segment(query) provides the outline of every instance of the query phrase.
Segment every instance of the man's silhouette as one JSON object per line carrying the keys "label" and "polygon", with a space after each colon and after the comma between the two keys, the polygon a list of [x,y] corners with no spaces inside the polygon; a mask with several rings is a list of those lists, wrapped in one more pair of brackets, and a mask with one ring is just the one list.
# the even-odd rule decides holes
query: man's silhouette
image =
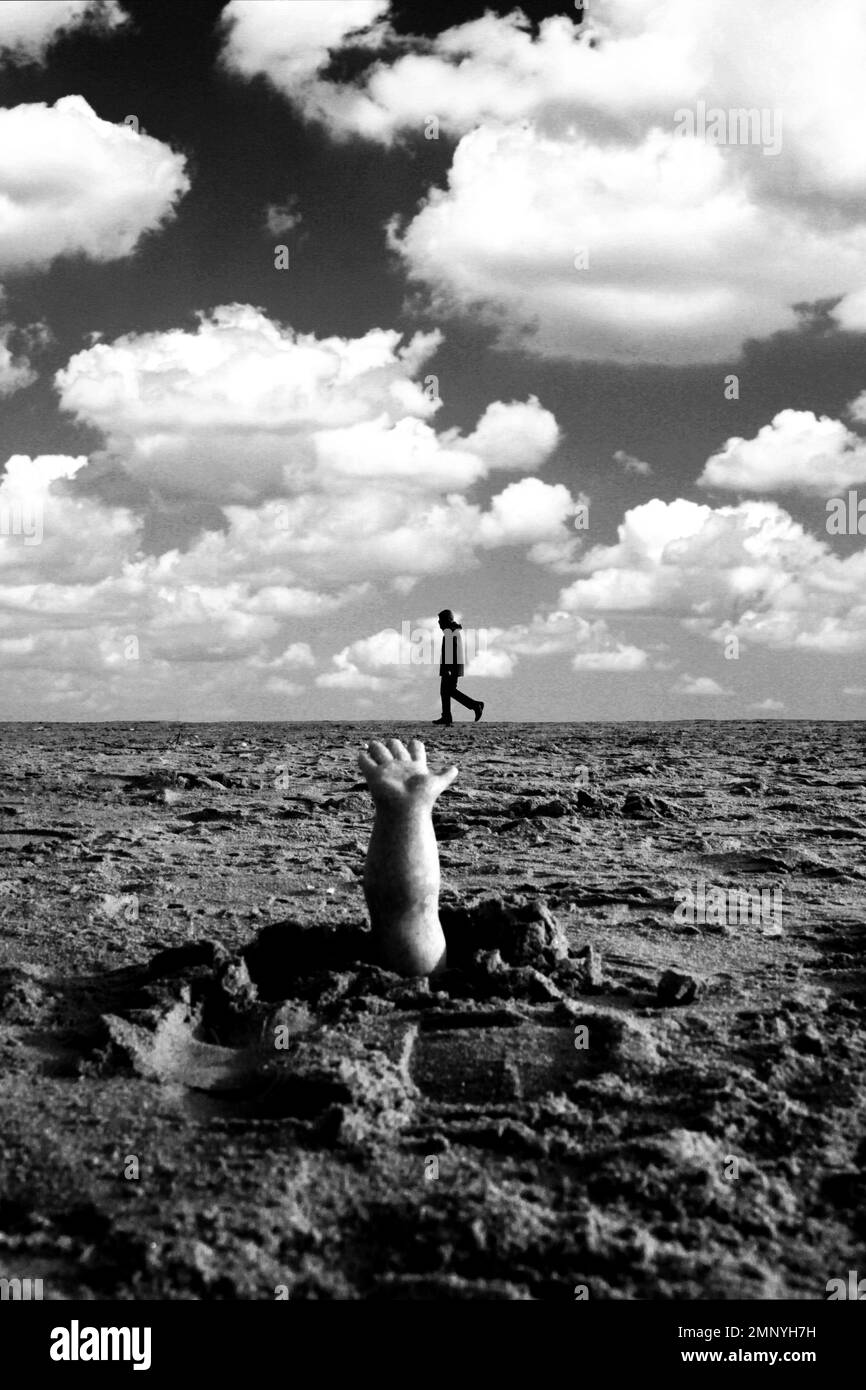
{"label": "man's silhouette", "polygon": [[437,724],[452,725],[451,698],[474,711],[476,723],[481,718],[485,702],[473,700],[457,690],[457,680],[464,675],[464,644],[461,625],[455,619],[453,612],[447,608],[438,614],[439,627],[444,632],[440,662],[440,690],[442,709],[442,717],[431,722]]}

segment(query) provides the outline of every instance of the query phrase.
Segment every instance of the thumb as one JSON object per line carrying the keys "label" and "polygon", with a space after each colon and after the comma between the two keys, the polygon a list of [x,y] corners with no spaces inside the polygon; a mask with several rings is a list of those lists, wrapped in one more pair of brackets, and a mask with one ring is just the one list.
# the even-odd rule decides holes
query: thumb
{"label": "thumb", "polygon": [[436,774],[437,786],[437,795],[446,789],[452,784],[459,774],[458,768],[454,765]]}

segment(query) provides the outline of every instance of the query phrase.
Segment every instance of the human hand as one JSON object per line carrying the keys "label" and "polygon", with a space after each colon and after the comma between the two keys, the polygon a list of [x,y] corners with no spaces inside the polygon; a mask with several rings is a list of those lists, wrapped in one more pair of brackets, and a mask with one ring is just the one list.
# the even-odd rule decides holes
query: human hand
{"label": "human hand", "polygon": [[372,741],[366,750],[359,754],[358,763],[367,783],[375,804],[390,809],[431,808],[439,796],[459,776],[456,765],[436,773],[427,768],[425,745],[419,739],[412,739],[407,749],[399,739],[391,738],[385,744],[377,740]]}

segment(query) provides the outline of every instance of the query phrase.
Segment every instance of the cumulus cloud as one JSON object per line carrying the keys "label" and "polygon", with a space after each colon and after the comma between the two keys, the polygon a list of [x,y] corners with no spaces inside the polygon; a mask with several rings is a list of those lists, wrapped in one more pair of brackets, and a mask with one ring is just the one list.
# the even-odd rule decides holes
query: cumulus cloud
{"label": "cumulus cloud", "polygon": [[768,697],[760,701],[752,702],[749,706],[749,708],[758,712],[773,714],[782,712],[786,707],[785,703],[770,697]]}
{"label": "cumulus cloud", "polygon": [[128,470],[167,492],[250,502],[312,487],[345,491],[346,483],[386,482],[399,491],[427,494],[448,489],[466,490],[494,469],[535,471],[555,449],[559,432],[554,417],[532,396],[525,402],[492,402],[467,438],[455,428],[438,434],[429,423],[442,401],[413,378],[441,343],[439,332],[418,333],[404,346],[396,331],[372,329],[357,340],[297,333],[276,323],[253,306],[234,304],[200,315],[197,329],[126,335],[112,343],[98,343],[75,355],[56,377],[62,406],[80,420],[103,431],[111,451],[122,457]]}
{"label": "cumulus cloud", "polygon": [[116,565],[137,552],[141,521],[125,508],[105,506],[97,499],[71,493],[70,484],[87,463],[87,456],[44,455],[33,458],[26,455],[13,455],[7,460],[0,484],[0,582],[19,584],[25,605],[29,594],[45,584],[69,587],[101,581]]}
{"label": "cumulus cloud", "polygon": [[[751,440],[734,436],[708,460],[698,480],[699,486],[755,493],[796,491],[826,497],[834,491],[866,481],[866,441],[839,421],[809,412],[788,409],[781,412]],[[850,409],[856,418],[863,418],[856,401]]]}
{"label": "cumulus cloud", "polygon": [[284,205],[270,204],[266,207],[264,223],[266,230],[275,235],[285,234],[297,228],[303,219],[298,210],[294,199],[290,199]]}
{"label": "cumulus cloud", "polygon": [[494,402],[487,407],[476,428],[466,439],[466,448],[488,462],[490,466],[502,469],[527,469],[531,471],[540,466],[556,446],[560,434],[554,416],[540,407],[537,397],[531,396],[527,402]]}
{"label": "cumulus cloud", "polygon": [[732,691],[721,687],[715,679],[706,676],[694,677],[684,673],[672,688],[675,693],[695,697],[717,697],[732,695]]}
{"label": "cumulus cloud", "polygon": [[284,698],[295,698],[306,692],[306,687],[281,677],[271,676],[265,681],[265,688],[268,693]]}
{"label": "cumulus cloud", "polygon": [[167,490],[244,501],[281,494],[287,483],[304,483],[316,474],[320,452],[330,446],[333,468],[340,469],[339,431],[360,425],[377,426],[376,442],[398,423],[428,420],[440,406],[412,379],[440,342],[439,333],[418,334],[403,347],[396,331],[373,329],[358,339],[324,338],[284,329],[253,306],[234,304],[200,314],[197,329],[126,335],[111,343],[98,343],[74,356],[56,378],[62,406],[81,420],[103,431],[111,449],[122,457],[128,470]]}
{"label": "cumulus cloud", "polygon": [[472,678],[482,678],[505,679],[513,673],[516,663],[516,658],[505,650],[494,648],[488,648],[477,653],[467,665],[467,674]]}
{"label": "cumulus cloud", "polygon": [[231,0],[222,12],[226,33],[223,61],[228,68],[246,77],[264,75],[278,88],[303,100],[309,99],[311,81],[328,62],[330,53],[340,47],[351,34],[354,42],[364,42],[363,33],[387,12],[390,0],[317,0],[314,6],[306,0]]}
{"label": "cumulus cloud", "polygon": [[721,149],[654,128],[636,145],[601,146],[582,134],[551,136],[530,126],[482,127],[463,137],[455,152],[446,190],[434,189],[405,229],[392,223],[390,240],[412,279],[426,283],[440,312],[478,312],[499,328],[502,345],[578,360],[654,361],[671,365],[736,357],[745,336],[766,335],[794,323],[793,301],[830,297],[866,275],[866,226],[819,225],[774,198],[765,205]]}
{"label": "cumulus cloud", "polygon": [[[488,550],[518,545],[540,563],[539,546],[561,559],[573,542],[568,522],[576,504],[565,486],[514,473],[541,467],[559,439],[555,418],[535,399],[490,403],[472,430],[435,430],[431,420],[442,403],[417,378],[441,340],[439,333],[418,334],[405,344],[398,333],[375,329],[355,340],[294,334],[247,305],[218,307],[193,329],[127,336],[77,353],[55,377],[62,405],[82,422],[104,431],[106,449],[96,453],[146,486],[150,497],[203,499],[217,517],[181,548],[152,553],[144,548],[145,514],[100,503],[87,458],[13,456],[7,463],[0,494],[8,519],[0,547],[0,632],[7,660],[18,671],[40,669],[90,671],[102,692],[158,692],[158,676],[195,664],[194,685],[209,693],[216,709],[243,707],[242,672],[257,672],[256,698],[292,696],[314,672],[316,658],[309,643],[298,640],[297,623],[328,616],[367,597],[378,579],[406,593],[420,576],[471,569]],[[321,676],[338,689],[380,689],[374,649],[363,647],[341,655]],[[513,658],[505,649],[484,658],[478,673],[501,677],[512,670]],[[466,493],[498,472],[511,480],[475,502]],[[54,688],[62,709],[64,686]]]}
{"label": "cumulus cloud", "polygon": [[[482,314],[499,327],[503,344],[569,358],[678,363],[730,360],[746,338],[792,326],[795,301],[843,297],[838,319],[846,328],[862,325],[866,279],[866,231],[861,205],[866,188],[866,150],[857,136],[866,50],[866,15],[846,0],[827,0],[817,29],[809,0],[770,0],[732,25],[726,0],[661,0],[649,6],[626,0],[597,0],[582,26],[564,14],[543,20],[535,34],[518,10],[453,26],[433,38],[399,39],[384,26],[385,4],[323,4],[320,32],[303,5],[261,6],[233,0],[225,62],[242,75],[264,74],[307,118],[323,122],[334,136],[359,135],[388,144],[399,138],[421,138],[431,115],[457,144],[446,189],[434,189],[406,228],[391,226],[391,240],[412,278],[429,286],[436,311]],[[720,147],[677,119],[682,111],[695,114],[700,101],[708,111],[744,112],[750,140]],[[366,26],[371,61],[353,83],[328,79],[329,57]],[[762,123],[773,126],[773,144],[763,143]]]}
{"label": "cumulus cloud", "polygon": [[[621,33],[608,24],[603,49],[588,46],[589,25],[580,30],[564,15],[543,20],[535,40],[518,9],[508,16],[491,15],[449,28],[431,40],[399,38],[380,22],[389,9],[385,0],[318,0],[323,22],[317,25],[305,0],[263,4],[256,0],[232,0],[223,13],[232,25],[224,53],[225,64],[244,76],[264,75],[309,118],[325,123],[334,137],[358,134],[389,144],[399,131],[422,130],[430,113],[437,114],[442,128],[451,135],[463,134],[481,122],[535,120],[554,114],[589,113],[601,108],[610,116],[669,105],[672,81],[689,92],[698,90],[686,25],[677,43],[668,23],[666,33],[627,34],[628,16],[621,5],[618,17],[603,0],[594,8],[600,18],[606,9]],[[332,82],[322,75],[332,53],[347,40],[370,47],[373,59],[359,83]],[[397,56],[391,61],[376,61],[373,51],[386,40]]]}
{"label": "cumulus cloud", "polygon": [[860,288],[854,292],[844,295],[840,301],[832,310],[831,316],[843,330],[860,333],[866,332],[866,288]]}
{"label": "cumulus cloud", "polygon": [[866,422],[866,391],[863,391],[847,406],[847,412],[853,419],[859,423]]}
{"label": "cumulus cloud", "polygon": [[[529,622],[508,627],[467,628],[464,633],[467,679],[503,679],[512,676],[523,657],[535,661],[554,656],[570,656],[572,669],[581,673],[604,672],[633,672],[644,668],[649,660],[645,651],[615,639],[604,620],[591,621],[564,611],[536,614]],[[393,627],[349,644],[331,658],[333,669],[318,676],[315,682],[322,687],[356,690],[407,691],[414,687],[421,673],[431,676],[438,672],[441,638],[435,616],[404,622],[399,631]]]}
{"label": "cumulus cloud", "polygon": [[189,187],[184,158],[153,137],[101,119],[82,96],[65,96],[52,105],[34,102],[0,110],[0,270],[20,270],[46,266],[60,256],[84,255],[96,261],[109,261],[132,254],[144,234],[159,228],[173,215],[176,203]]}
{"label": "cumulus cloud", "polygon": [[641,649],[629,644],[619,644],[613,651],[607,651],[578,653],[572,660],[572,667],[578,671],[601,672],[628,672],[645,668],[648,662],[648,654]]}
{"label": "cumulus cloud", "polygon": [[315,659],[309,644],[305,642],[292,642],[272,665],[287,666],[315,666]]}
{"label": "cumulus cloud", "polygon": [[574,511],[575,503],[564,484],[547,484],[536,478],[525,478],[507,486],[502,492],[492,498],[489,511],[480,518],[478,535],[482,545],[497,546],[506,543],[542,543],[546,537],[557,535]]}
{"label": "cumulus cloud", "polygon": [[[37,378],[28,353],[41,351],[54,338],[48,326],[42,322],[34,322],[21,327],[12,322],[0,319],[0,398],[7,396],[33,383]],[[0,287],[0,312],[4,308],[6,297],[2,284]]]}
{"label": "cumulus cloud", "polygon": [[774,501],[749,501],[716,509],[679,498],[669,503],[655,499],[626,513],[614,545],[593,547],[578,561],[579,577],[560,594],[560,606],[567,611],[675,615],[689,628],[722,643],[728,636],[776,649],[812,649],[832,653],[854,652],[866,648],[866,605],[862,598],[866,569],[866,550],[841,558],[825,542],[812,536]]}
{"label": "cumulus cloud", "polygon": [[[368,637],[357,639],[332,656],[333,669],[318,676],[315,683],[325,688],[384,690],[398,694],[415,686],[420,675],[437,676],[443,639],[436,616],[428,615],[414,620],[403,619],[399,628],[386,628]],[[500,646],[492,646],[502,630],[467,627],[463,634],[466,671],[470,676],[500,678],[510,675],[514,667],[514,658]]]}
{"label": "cumulus cloud", "polygon": [[648,475],[652,473],[652,469],[649,463],[623,450],[618,450],[613,455],[614,461],[618,463],[624,468],[625,472],[641,475]]}
{"label": "cumulus cloud", "polygon": [[442,403],[415,379],[441,341],[439,333],[419,333],[403,345],[399,333],[374,328],[359,339],[321,338],[280,327],[252,306],[230,305],[201,316],[197,329],[124,336],[112,344],[98,343],[75,355],[56,378],[62,406],[79,420],[104,431],[108,451],[132,475],[165,494],[209,498],[223,507],[226,532],[201,543],[219,554],[220,574],[247,573],[253,561],[262,583],[292,585],[356,582],[380,574],[405,585],[415,576],[475,563],[478,551],[510,545],[553,545],[559,562],[571,542],[566,521],[576,506],[566,486],[524,476],[494,495],[487,508],[466,498],[467,491],[496,471],[533,470],[543,465],[560,438],[555,418],[536,400],[491,403],[468,436],[453,428],[438,433],[429,421]]}
{"label": "cumulus cloud", "polygon": [[359,583],[327,592],[281,582],[267,583],[252,552],[222,573],[220,566],[222,534],[206,533],[184,554],[174,549],[157,556],[142,553],[142,519],[127,508],[110,506],[76,488],[76,480],[87,464],[87,456],[13,456],[7,460],[0,484],[0,627],[8,675],[24,670],[81,671],[129,681],[141,674],[140,686],[159,692],[161,679],[180,664],[252,666],[276,678],[315,664],[309,643],[286,639],[294,620],[324,615],[360,598],[368,586]]}
{"label": "cumulus cloud", "polygon": [[[333,134],[362,134],[388,143],[400,131],[422,131],[429,114],[436,113],[443,129],[456,138],[482,125],[530,123],[551,131],[595,124],[603,137],[639,140],[652,126],[670,127],[675,109],[705,99],[708,108],[775,110],[783,112],[785,170],[762,158],[753,175],[782,186],[795,176],[787,196],[797,199],[815,190],[845,200],[861,190],[866,171],[866,155],[857,136],[862,71],[866,60],[866,18],[846,0],[825,0],[820,27],[807,0],[770,0],[732,25],[726,0],[705,0],[699,9],[689,0],[595,0],[581,26],[564,14],[543,19],[535,34],[517,7],[509,16],[492,14],[446,29],[432,39],[397,37],[379,22],[388,15],[385,0],[319,0],[314,9],[303,0],[267,4],[257,0],[232,0],[223,13],[230,25],[224,58],[229,67],[247,77],[264,74],[308,117],[326,122]],[[327,63],[346,40],[371,47],[371,62],[358,80],[350,85],[322,77]],[[374,52],[387,38],[391,56],[384,58]]]}
{"label": "cumulus cloud", "polygon": [[30,0],[5,0],[0,7],[0,60],[27,61],[42,61],[52,43],[62,34],[72,30],[86,28],[97,33],[113,30],[126,21],[126,15],[116,0],[39,0],[38,4]]}
{"label": "cumulus cloud", "polygon": [[10,338],[15,331],[14,325],[7,323],[0,323],[0,397],[8,396],[36,381],[36,375],[31,366],[29,359],[24,355],[15,355],[9,344]]}

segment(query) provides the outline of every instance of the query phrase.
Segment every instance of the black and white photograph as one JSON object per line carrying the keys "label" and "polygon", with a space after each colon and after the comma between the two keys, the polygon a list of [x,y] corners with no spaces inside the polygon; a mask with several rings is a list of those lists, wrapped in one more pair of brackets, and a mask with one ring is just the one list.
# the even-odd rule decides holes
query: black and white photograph
{"label": "black and white photograph", "polygon": [[171,1364],[157,1304],[184,1337],[184,1306],[219,1303],[203,1375],[252,1302],[280,1345],[307,1302],[510,1301],[570,1304],[561,1326],[589,1347],[602,1325],[637,1368],[707,1362],[809,1363],[820,1374],[835,1302],[866,1301],[866,16],[860,0],[512,0],[0,0],[0,1326],[19,1338],[25,1365],[60,1375],[112,1360],[162,1379]]}

